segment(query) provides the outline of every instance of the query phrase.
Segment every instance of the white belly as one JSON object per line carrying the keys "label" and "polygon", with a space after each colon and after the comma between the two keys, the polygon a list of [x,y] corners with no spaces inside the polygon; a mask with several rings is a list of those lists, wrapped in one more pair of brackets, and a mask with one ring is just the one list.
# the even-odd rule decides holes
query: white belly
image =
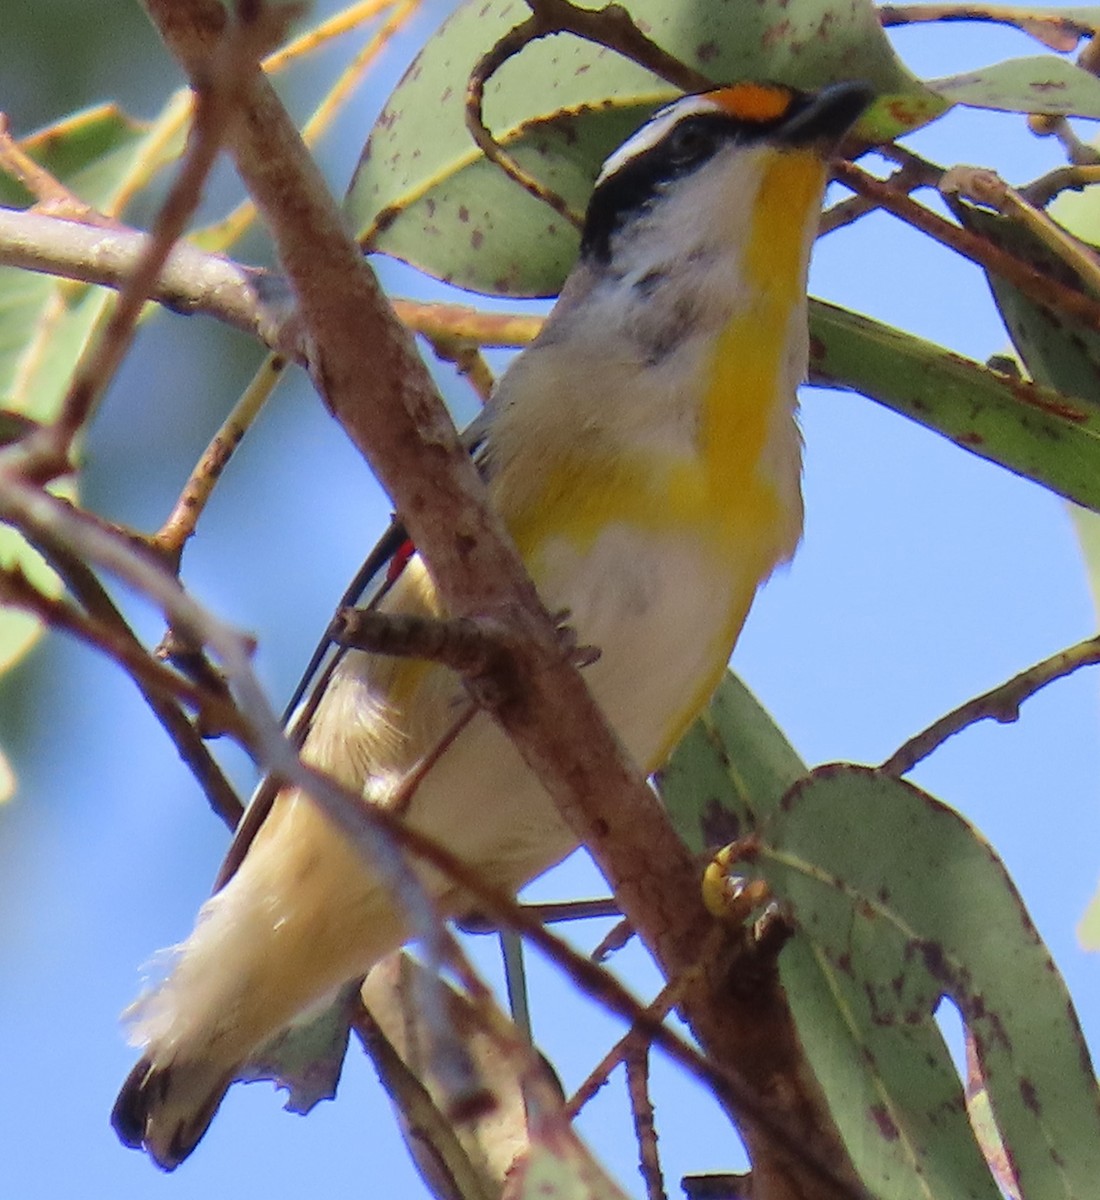
{"label": "white belly", "polygon": [[[723,666],[754,590],[755,580],[737,580],[732,568],[717,565],[696,542],[670,537],[659,543],[624,525],[604,531],[583,554],[564,538],[543,545],[532,572],[549,611],[569,610],[568,620],[582,645],[599,648],[599,658],[583,670],[584,678],[625,746],[644,771],[652,770],[707,693]],[[479,713],[423,780],[407,812],[408,820],[478,867],[495,884],[516,889],[572,851],[576,840],[559,817],[552,800],[530,773],[511,744],[488,715]]]}

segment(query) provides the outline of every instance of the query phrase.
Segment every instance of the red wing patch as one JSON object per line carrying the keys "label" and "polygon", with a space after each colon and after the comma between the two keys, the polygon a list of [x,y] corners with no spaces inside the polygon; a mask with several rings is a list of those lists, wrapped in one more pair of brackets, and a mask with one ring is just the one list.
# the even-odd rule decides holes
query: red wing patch
{"label": "red wing patch", "polygon": [[395,582],[416,552],[416,549],[411,539],[406,538],[395,552],[386,567],[385,584],[387,588]]}

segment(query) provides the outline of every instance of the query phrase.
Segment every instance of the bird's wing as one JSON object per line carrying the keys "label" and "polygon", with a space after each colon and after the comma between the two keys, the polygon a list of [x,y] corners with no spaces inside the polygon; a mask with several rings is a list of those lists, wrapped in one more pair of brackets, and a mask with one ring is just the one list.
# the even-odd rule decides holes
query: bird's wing
{"label": "bird's wing", "polygon": [[[401,520],[395,514],[389,526],[357,572],[341,597],[336,612],[351,606],[375,609],[380,606],[402,574],[415,551]],[[289,737],[296,749],[301,749],[316,710],[334,673],[347,652],[347,648],[335,641],[327,630],[318,643],[283,714],[283,722]],[[220,891],[238,869],[280,790],[278,782],[266,775],[257,786],[242,817],[214,883],[213,893]],[[463,442],[484,477],[488,469],[484,452],[488,430],[493,416],[493,404],[491,400],[462,434]]]}

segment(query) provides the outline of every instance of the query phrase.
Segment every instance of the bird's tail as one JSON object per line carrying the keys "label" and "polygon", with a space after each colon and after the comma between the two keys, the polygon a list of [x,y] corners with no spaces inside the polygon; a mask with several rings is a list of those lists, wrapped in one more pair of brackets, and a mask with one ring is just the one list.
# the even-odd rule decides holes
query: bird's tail
{"label": "bird's tail", "polygon": [[284,816],[286,838],[257,837],[241,870],[207,902],[189,939],[172,954],[171,969],[162,983],[139,998],[126,1015],[133,1042],[142,1049],[142,1057],[124,1083],[112,1114],[112,1124],[125,1145],[145,1148],[158,1165],[170,1171],[184,1160],[202,1137],[230,1084],[242,1075],[249,1059],[302,1013],[319,1004],[403,942],[407,935],[404,916],[356,853],[310,804],[301,803]]}
{"label": "bird's tail", "polygon": [[176,1060],[159,1066],[151,1057],[142,1057],[123,1084],[111,1114],[111,1123],[122,1142],[132,1148],[145,1149],[158,1166],[167,1171],[173,1170],[190,1154],[206,1131],[234,1077],[233,1072],[208,1059]]}

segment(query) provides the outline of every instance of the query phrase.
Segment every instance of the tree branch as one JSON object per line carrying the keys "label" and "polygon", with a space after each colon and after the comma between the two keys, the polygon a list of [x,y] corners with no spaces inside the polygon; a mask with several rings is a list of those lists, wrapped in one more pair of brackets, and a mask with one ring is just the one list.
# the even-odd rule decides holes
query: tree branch
{"label": "tree branch", "polygon": [[1002,684],[968,701],[945,715],[901,746],[879,769],[888,775],[901,776],[910,771],[952,736],[980,720],[992,719],[1004,724],[1017,721],[1022,703],[1048,684],[1071,674],[1081,667],[1100,663],[1100,635],[1076,644],[1041,661]]}
{"label": "tree branch", "polygon": [[[294,302],[284,281],[261,270],[247,267],[178,242],[168,255],[148,293],[148,298],[185,315],[205,313],[300,361],[304,357],[287,328]],[[106,229],[29,211],[0,208],[0,264],[118,289],[132,276],[150,241],[149,234],[122,228]]]}
{"label": "tree branch", "polygon": [[989,271],[997,273],[1038,304],[1063,312],[1095,327],[1100,327],[1100,302],[1059,282],[1016,258],[984,238],[946,220],[914,200],[907,194],[849,162],[837,161],[834,165],[834,176],[847,187]]}

